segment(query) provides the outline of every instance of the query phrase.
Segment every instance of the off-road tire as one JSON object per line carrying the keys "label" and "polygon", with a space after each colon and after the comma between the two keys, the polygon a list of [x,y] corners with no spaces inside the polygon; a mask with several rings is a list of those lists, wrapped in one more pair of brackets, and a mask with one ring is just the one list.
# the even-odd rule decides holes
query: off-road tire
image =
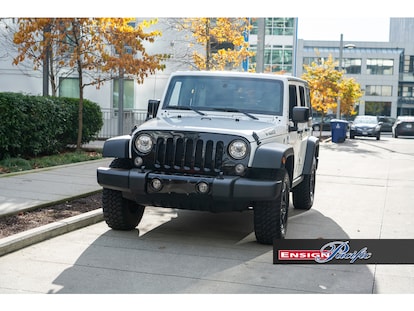
{"label": "off-road tire", "polygon": [[133,201],[126,199],[122,197],[122,192],[110,189],[104,188],[102,195],[103,215],[105,221],[109,227],[115,230],[132,230],[136,228],[142,218],[145,208],[145,207],[138,204]]}
{"label": "off-road tire", "polygon": [[303,181],[293,189],[293,204],[295,209],[305,210],[309,210],[313,206],[315,190],[316,178],[316,160],[314,157],[312,165],[311,174],[304,175]]}
{"label": "off-road tire", "polygon": [[282,176],[282,180],[281,191],[279,195],[275,200],[269,201],[259,201],[254,204],[254,227],[256,239],[260,244],[273,244],[274,239],[284,239],[286,234],[288,214],[290,191],[290,182],[288,173],[285,171]]}
{"label": "off-road tire", "polygon": [[[105,221],[109,227],[115,230],[133,230],[139,223],[142,218],[145,208],[145,207],[138,204],[133,201],[123,198],[121,191],[103,188],[102,198],[103,214]],[[130,169],[132,167],[132,163],[130,159],[124,159],[118,158],[113,160],[109,167],[114,168]]]}

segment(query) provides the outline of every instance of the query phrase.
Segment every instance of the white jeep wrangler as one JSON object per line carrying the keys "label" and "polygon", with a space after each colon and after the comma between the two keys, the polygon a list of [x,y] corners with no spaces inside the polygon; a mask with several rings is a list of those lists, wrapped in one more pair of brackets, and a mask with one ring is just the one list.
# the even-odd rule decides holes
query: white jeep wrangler
{"label": "white jeep wrangler", "polygon": [[172,73],[161,101],[149,101],[147,121],[133,130],[131,134],[108,139],[104,144],[103,156],[115,158],[109,168],[98,167],[97,176],[98,183],[103,187],[103,215],[108,226],[116,230],[133,230],[143,217],[145,206],[152,206],[218,212],[253,210],[255,235],[258,242],[271,245],[276,240],[286,236],[290,191],[293,195],[293,206],[298,209],[311,209],[314,199],[315,179],[319,153],[319,140],[312,135],[310,98],[307,83],[299,78],[269,74],[226,72],[209,72],[191,71]]}

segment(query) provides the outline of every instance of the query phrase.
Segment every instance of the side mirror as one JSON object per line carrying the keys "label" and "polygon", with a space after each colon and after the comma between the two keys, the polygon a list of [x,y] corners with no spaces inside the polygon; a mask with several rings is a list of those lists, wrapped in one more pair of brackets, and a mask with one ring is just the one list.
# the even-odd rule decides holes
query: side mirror
{"label": "side mirror", "polygon": [[146,120],[148,120],[156,117],[158,109],[160,102],[160,100],[149,100],[148,103],[147,111],[147,115]]}
{"label": "side mirror", "polygon": [[307,122],[309,121],[310,113],[310,109],[307,107],[303,107],[295,106],[297,107],[293,107],[292,117],[292,121],[296,123],[296,122],[300,123],[303,122]]}

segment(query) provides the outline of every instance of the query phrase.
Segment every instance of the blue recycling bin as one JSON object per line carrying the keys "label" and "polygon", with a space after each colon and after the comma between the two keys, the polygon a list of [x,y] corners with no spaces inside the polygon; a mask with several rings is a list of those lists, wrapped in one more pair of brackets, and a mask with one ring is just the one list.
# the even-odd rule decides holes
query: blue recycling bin
{"label": "blue recycling bin", "polygon": [[331,128],[332,142],[337,143],[341,143],[345,141],[347,132],[348,124],[348,122],[343,120],[335,119],[330,120]]}

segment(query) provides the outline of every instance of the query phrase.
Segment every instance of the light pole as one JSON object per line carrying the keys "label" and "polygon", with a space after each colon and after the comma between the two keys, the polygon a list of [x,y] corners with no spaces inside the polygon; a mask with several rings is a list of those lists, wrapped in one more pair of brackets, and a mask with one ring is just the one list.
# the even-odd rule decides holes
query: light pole
{"label": "light pole", "polygon": [[[343,53],[344,48],[351,49],[355,48],[356,46],[353,44],[346,44],[344,47],[343,40],[343,34],[341,34],[340,37],[339,57],[339,68],[338,68],[341,73],[342,69]],[[340,110],[341,106],[341,100],[339,96],[338,95],[337,102],[337,119],[341,119],[341,114]]]}

